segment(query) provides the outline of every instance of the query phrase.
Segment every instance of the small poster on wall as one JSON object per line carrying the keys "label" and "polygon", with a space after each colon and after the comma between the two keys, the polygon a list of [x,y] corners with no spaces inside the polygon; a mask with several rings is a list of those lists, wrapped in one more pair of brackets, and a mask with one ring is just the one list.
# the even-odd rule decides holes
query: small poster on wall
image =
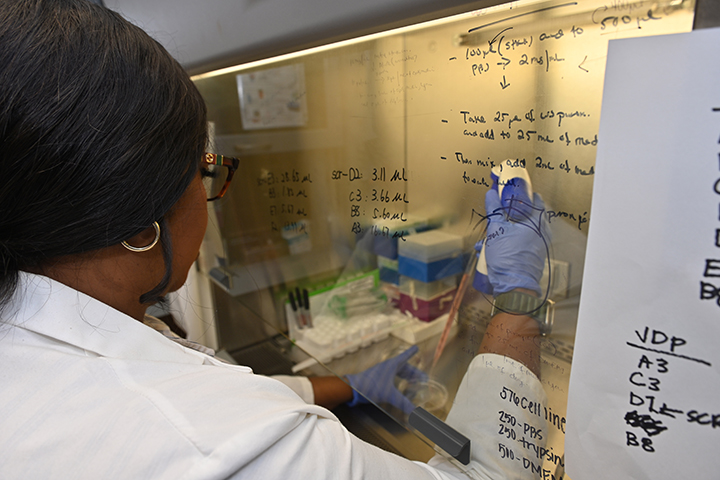
{"label": "small poster on wall", "polygon": [[307,125],[307,111],[304,64],[295,64],[286,66],[240,74],[236,76],[243,127],[247,130],[288,127],[297,127]]}

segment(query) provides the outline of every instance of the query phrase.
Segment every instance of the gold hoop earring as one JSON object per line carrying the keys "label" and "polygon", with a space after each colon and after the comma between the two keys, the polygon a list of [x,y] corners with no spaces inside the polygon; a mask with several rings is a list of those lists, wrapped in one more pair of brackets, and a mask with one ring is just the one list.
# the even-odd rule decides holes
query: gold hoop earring
{"label": "gold hoop earring", "polygon": [[141,247],[136,247],[129,244],[125,241],[121,241],[121,245],[127,249],[133,252],[143,252],[147,251],[151,249],[158,243],[160,236],[160,227],[157,221],[152,223],[156,233],[154,240],[149,245]]}

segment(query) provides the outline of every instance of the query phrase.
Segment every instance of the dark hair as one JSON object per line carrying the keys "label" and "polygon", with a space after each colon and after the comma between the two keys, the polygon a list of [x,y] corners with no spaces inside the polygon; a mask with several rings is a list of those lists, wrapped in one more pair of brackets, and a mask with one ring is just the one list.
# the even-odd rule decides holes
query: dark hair
{"label": "dark hair", "polygon": [[206,112],[203,99],[180,65],[155,40],[114,12],[83,0],[13,0],[0,3],[0,307],[10,298],[17,285],[20,270],[41,266],[55,258],[96,250],[120,243],[159,221],[166,272],[159,285],[139,298],[142,303],[154,302],[165,292],[171,275],[172,248],[164,216],[180,198],[196,174],[207,141]]}

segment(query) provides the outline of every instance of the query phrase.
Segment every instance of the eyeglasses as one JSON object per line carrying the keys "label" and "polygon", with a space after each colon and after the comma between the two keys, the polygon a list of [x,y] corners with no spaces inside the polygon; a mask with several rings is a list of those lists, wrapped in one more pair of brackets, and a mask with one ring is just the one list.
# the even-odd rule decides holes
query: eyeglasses
{"label": "eyeglasses", "polygon": [[201,174],[207,197],[208,202],[216,200],[223,197],[227,190],[233,175],[239,166],[239,159],[211,153],[205,153],[201,162]]}

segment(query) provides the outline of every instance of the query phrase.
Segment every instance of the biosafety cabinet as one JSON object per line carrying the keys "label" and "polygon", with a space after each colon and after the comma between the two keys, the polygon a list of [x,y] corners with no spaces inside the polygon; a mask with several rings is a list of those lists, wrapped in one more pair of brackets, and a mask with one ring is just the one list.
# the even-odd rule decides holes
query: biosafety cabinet
{"label": "biosafety cabinet", "polygon": [[[260,373],[353,374],[417,344],[419,350],[410,362],[429,375],[425,382],[398,381],[398,386],[417,405],[441,420],[447,415],[462,376],[478,348],[493,309],[493,298],[478,289],[476,243],[484,238],[487,219],[484,201],[494,167],[523,168],[546,206],[533,221],[548,225],[541,233],[550,253],[542,279],[543,298],[555,308],[552,331],[540,338],[542,381],[550,403],[541,412],[550,422],[546,456],[538,456],[516,441],[512,450],[533,464],[528,473],[543,471],[562,475],[565,411],[588,228],[592,228],[591,202],[607,46],[610,39],[691,31],[696,7],[692,0],[624,2],[596,0],[512,2],[267,59],[197,74],[192,78],[207,102],[214,152],[241,160],[227,196],[210,205],[210,220],[200,262],[203,275],[211,280],[219,346]],[[408,426],[408,416],[394,406],[379,404],[375,423],[391,423],[380,436],[404,455],[403,445],[420,443],[418,458],[427,459],[433,452],[434,434]],[[517,427],[498,431],[498,443],[523,435]]]}

